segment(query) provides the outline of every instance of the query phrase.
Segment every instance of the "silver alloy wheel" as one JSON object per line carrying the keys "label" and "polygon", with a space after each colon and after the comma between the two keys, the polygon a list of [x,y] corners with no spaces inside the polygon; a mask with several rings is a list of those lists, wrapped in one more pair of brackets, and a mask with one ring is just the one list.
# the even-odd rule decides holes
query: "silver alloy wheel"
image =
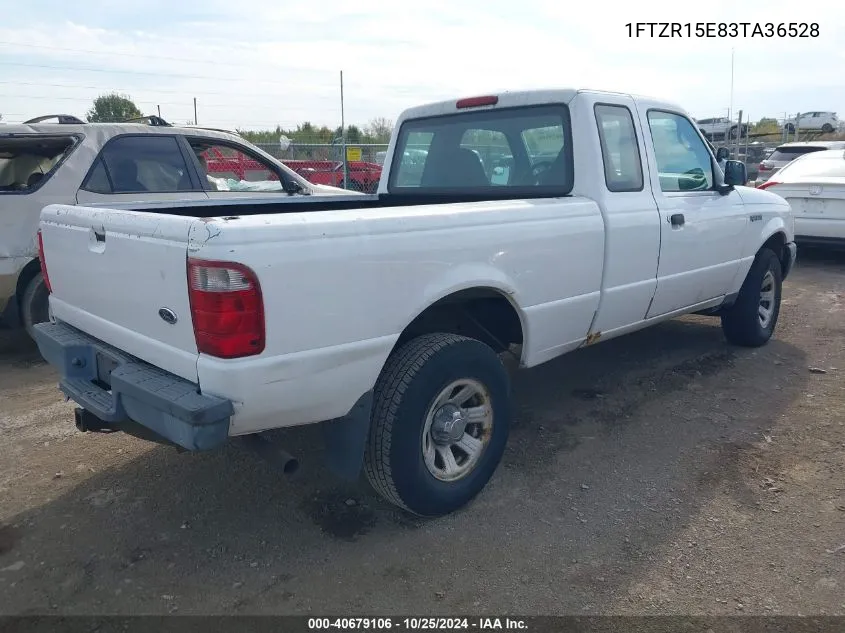
{"label": "silver alloy wheel", "polygon": [[765,329],[769,326],[774,312],[775,296],[775,278],[771,271],[767,271],[762,280],[760,292],[760,297],[758,309],[758,316],[761,327]]}
{"label": "silver alloy wheel", "polygon": [[490,394],[483,384],[473,379],[460,379],[445,387],[433,401],[427,413],[422,434],[422,450],[425,463],[430,473],[440,481],[455,481],[464,477],[475,468],[490,441],[493,425],[493,413]]}

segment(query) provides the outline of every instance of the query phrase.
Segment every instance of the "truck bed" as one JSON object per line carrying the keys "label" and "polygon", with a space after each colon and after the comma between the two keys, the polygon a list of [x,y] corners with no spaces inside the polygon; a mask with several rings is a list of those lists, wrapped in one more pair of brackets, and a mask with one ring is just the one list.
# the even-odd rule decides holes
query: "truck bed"
{"label": "truck bed", "polygon": [[[482,194],[437,194],[429,193],[417,195],[378,194],[305,198],[298,196],[262,199],[248,198],[235,198],[223,201],[213,200],[176,202],[172,201],[93,204],[85,206],[124,210],[141,211],[187,217],[209,218],[224,217],[230,218],[254,215],[364,209],[474,202],[526,199],[533,198],[522,193],[504,192],[498,195],[487,192]],[[547,195],[538,194],[536,198],[547,198]]]}

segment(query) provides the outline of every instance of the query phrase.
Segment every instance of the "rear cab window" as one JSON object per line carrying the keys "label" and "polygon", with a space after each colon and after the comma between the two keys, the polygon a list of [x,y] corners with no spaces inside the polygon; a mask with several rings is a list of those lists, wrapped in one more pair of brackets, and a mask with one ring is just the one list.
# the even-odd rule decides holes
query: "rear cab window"
{"label": "rear cab window", "polygon": [[564,104],[486,109],[404,121],[399,131],[387,190],[393,194],[468,194],[493,197],[536,197],[569,195],[573,182],[572,146],[569,113]]}
{"label": "rear cab window", "polygon": [[52,135],[21,134],[0,137],[0,195],[12,193],[27,194],[36,190],[50,179],[62,161],[73,151],[80,139],[77,135]]}

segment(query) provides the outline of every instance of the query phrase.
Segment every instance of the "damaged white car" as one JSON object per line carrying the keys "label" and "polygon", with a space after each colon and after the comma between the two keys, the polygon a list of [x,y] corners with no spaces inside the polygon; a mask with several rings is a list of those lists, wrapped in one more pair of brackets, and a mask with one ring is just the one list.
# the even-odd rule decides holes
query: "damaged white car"
{"label": "damaged white car", "polygon": [[[355,195],[342,189],[308,182],[276,159],[235,133],[196,127],[174,127],[158,117],[147,117],[137,121],[121,123],[86,123],[70,115],[52,115],[33,119],[22,124],[4,124],[0,129],[0,326],[23,327],[31,334],[33,325],[49,320],[48,293],[40,271],[36,234],[41,209],[51,204],[83,204],[87,206],[145,201],[216,200],[240,197],[272,197],[280,195]],[[215,176],[226,175],[227,164],[205,165],[195,151],[197,147],[214,151],[232,161],[252,166],[239,187],[215,187]]]}

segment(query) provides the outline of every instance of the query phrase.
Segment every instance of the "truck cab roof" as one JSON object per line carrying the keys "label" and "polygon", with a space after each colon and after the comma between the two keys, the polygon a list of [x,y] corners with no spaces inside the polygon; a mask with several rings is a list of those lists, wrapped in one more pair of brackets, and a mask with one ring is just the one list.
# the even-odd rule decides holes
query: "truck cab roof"
{"label": "truck cab roof", "polygon": [[422,118],[452,114],[461,102],[470,102],[480,99],[496,100],[477,107],[511,107],[531,105],[554,104],[568,104],[579,94],[618,96],[622,95],[637,100],[658,101],[673,109],[683,112],[686,111],[676,104],[645,95],[583,88],[555,88],[553,89],[536,89],[517,91],[489,92],[482,96],[438,101],[406,109],[400,117],[400,122],[409,119]]}

